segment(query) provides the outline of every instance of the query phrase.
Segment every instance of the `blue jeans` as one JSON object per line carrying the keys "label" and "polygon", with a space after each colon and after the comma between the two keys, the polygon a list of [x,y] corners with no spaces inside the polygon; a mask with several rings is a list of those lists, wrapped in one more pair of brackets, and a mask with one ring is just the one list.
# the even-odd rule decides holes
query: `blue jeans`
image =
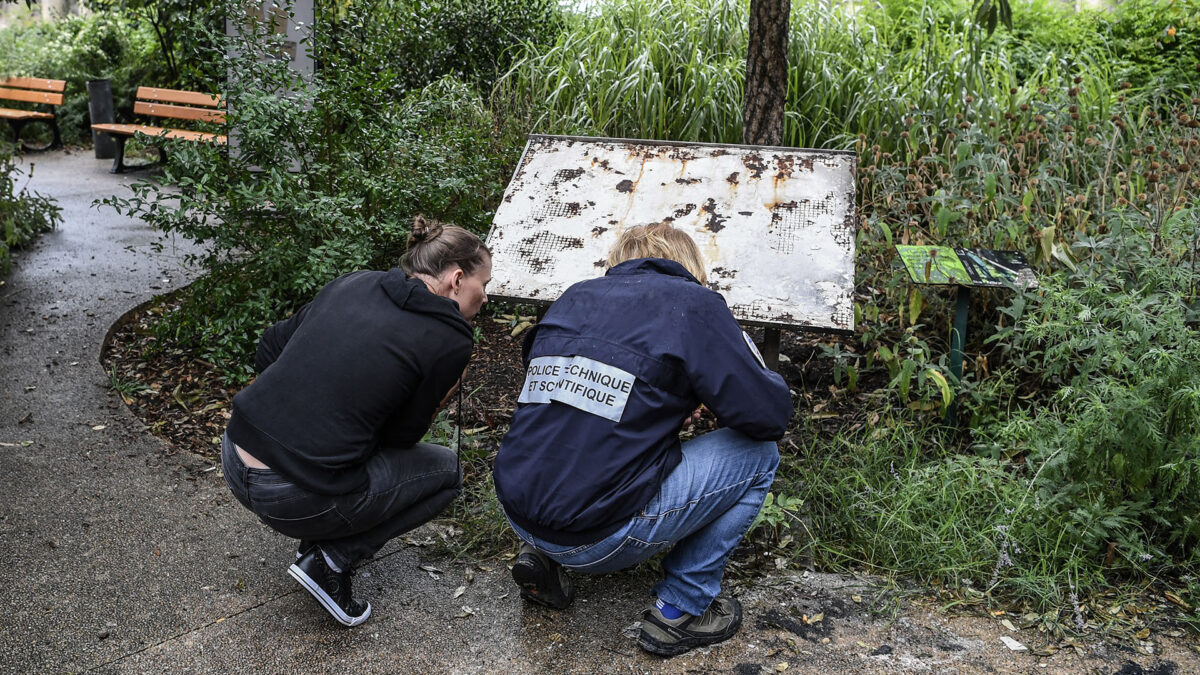
{"label": "blue jeans", "polygon": [[514,532],[523,540],[571,570],[587,573],[605,573],[630,567],[674,546],[663,562],[664,579],[654,587],[655,596],[691,615],[702,615],[719,592],[727,560],[746,533],[761,508],[780,460],[775,442],[755,441],[732,429],[721,429],[682,444],[682,461],[664,481],[655,497],[619,530],[601,541],[581,546],[562,546],[540,539],[513,525]]}
{"label": "blue jeans", "polygon": [[373,555],[390,540],[431,520],[458,495],[461,485],[461,474],[455,452],[439,445],[420,443],[408,447],[380,449],[367,460],[368,483],[361,491],[333,496],[317,494],[296,485],[284,476],[272,470],[247,467],[236,453],[233,443],[224,435],[222,447],[222,466],[227,484],[236,498],[271,528],[287,536],[301,540],[301,547],[314,543],[343,570],[350,569],[358,562]]}

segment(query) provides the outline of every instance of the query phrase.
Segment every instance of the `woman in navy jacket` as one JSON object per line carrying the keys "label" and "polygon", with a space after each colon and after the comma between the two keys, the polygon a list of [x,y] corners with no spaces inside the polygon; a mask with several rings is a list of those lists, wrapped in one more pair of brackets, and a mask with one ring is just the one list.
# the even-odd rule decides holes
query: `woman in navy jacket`
{"label": "woman in navy jacket", "polygon": [[491,275],[491,253],[477,236],[459,227],[429,223],[418,216],[399,270],[354,272],[333,280],[291,317],[268,328],[260,342],[256,360],[257,378],[233,399],[233,411],[224,437],[222,460],[226,481],[237,499],[273,529],[300,540],[296,563],[287,570],[338,622],[352,627],[370,617],[371,605],[352,596],[351,579],[355,564],[377,552],[387,541],[433,518],[458,494],[462,477],[455,453],[447,448],[420,442],[438,407],[458,383],[473,349],[473,332],[469,322],[487,299],[485,289]]}
{"label": "woman in navy jacket", "polygon": [[[523,344],[527,374],[511,429],[504,439],[493,468],[497,494],[515,532],[525,542],[512,571],[525,599],[562,609],[572,601],[574,589],[563,568],[598,574],[628,567],[670,548],[663,563],[664,579],[655,586],[656,603],[644,612],[639,645],[650,652],[669,656],[729,638],[741,627],[741,608],[735,599],[718,595],[726,562],[761,508],[778,463],[777,440],[782,437],[793,410],[789,389],[783,379],[766,367],[752,342],[738,325],[721,295],[704,287],[705,271],[699,251],[689,235],[662,223],[625,230],[612,250],[607,275],[573,285],[554,303]],[[723,428],[680,445],[679,431],[701,404],[714,413]]]}

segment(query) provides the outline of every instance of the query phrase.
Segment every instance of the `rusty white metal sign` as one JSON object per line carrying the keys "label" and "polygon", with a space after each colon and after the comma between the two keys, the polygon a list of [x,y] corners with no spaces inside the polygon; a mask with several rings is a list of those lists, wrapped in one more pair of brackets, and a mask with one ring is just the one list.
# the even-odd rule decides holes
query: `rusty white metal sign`
{"label": "rusty white metal sign", "polygon": [[519,166],[494,217],[487,243],[493,252],[493,276],[488,295],[501,300],[551,302],[574,282],[603,275],[608,252],[622,228],[665,221],[693,236],[705,259],[709,287],[723,294],[737,319],[745,323],[774,327],[795,327],[838,332],[853,330],[855,158],[852,152],[534,135],[530,137]]}

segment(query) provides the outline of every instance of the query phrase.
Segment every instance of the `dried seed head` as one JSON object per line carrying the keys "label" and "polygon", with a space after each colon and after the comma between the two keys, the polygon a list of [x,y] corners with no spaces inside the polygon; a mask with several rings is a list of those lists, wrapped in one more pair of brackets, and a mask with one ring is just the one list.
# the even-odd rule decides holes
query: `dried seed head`
{"label": "dried seed head", "polygon": [[1027,112],[1030,108],[1031,107],[1027,104],[1021,104],[1019,108],[1022,112]]}
{"label": "dried seed head", "polygon": [[1082,81],[1082,77],[1080,76],[1075,76],[1072,81],[1076,84],[1080,84]]}
{"label": "dried seed head", "polygon": [[1068,95],[1073,98],[1078,97],[1079,89],[1076,87],[1072,87],[1068,89]]}

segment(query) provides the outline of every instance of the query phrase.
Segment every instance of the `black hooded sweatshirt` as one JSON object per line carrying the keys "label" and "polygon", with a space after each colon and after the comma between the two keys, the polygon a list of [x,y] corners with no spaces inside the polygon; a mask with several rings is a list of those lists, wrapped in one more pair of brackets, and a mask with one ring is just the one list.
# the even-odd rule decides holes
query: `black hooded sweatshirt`
{"label": "black hooded sweatshirt", "polygon": [[473,348],[473,331],[452,300],[431,293],[422,281],[408,277],[402,270],[394,269],[386,272],[362,271],[344,275],[326,285],[314,299],[291,317],[268,328],[259,344],[255,366],[260,375],[233,399],[233,411],[227,430],[230,439],[256,458],[301,487],[320,494],[339,495],[357,491],[367,485],[365,462],[376,450],[413,445],[423,437],[440,402],[462,374]]}

